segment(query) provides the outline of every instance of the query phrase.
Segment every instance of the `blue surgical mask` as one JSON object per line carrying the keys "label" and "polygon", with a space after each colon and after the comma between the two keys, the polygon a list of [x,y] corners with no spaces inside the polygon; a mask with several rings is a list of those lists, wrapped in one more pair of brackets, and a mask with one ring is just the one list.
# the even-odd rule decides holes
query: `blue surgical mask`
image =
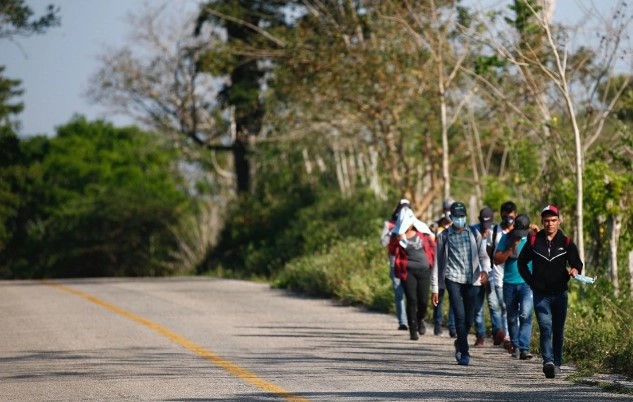
{"label": "blue surgical mask", "polygon": [[455,227],[459,229],[464,228],[466,225],[466,217],[454,217],[452,222]]}

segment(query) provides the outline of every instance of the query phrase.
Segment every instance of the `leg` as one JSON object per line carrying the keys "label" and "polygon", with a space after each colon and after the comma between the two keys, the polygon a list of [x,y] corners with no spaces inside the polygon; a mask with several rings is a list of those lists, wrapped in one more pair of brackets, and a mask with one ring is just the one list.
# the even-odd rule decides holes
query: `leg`
{"label": "leg", "polygon": [[442,309],[445,290],[441,288],[440,288],[438,292],[438,302],[437,306],[434,306],[433,315],[433,320],[435,325],[437,326],[441,326],[443,321]]}
{"label": "leg", "polygon": [[533,294],[530,288],[527,284],[519,285],[519,290],[518,294],[520,303],[519,316],[519,332],[518,336],[519,340],[519,347],[522,352],[528,352],[530,348],[530,344],[532,329]]}
{"label": "leg", "polygon": [[390,277],[392,281],[392,285],[394,290],[394,298],[396,313],[398,320],[400,326],[407,325],[407,316],[405,308],[404,293],[404,288],[401,280],[395,277],[395,270],[393,265],[390,270]]}
{"label": "leg", "polygon": [[553,363],[554,358],[553,354],[552,335],[552,319],[550,297],[542,295],[538,293],[534,293],[533,297],[534,301],[534,308],[540,331],[540,342],[541,356],[542,354],[544,364],[549,363]]}
{"label": "leg", "polygon": [[503,288],[504,296],[504,302],[506,307],[507,319],[507,325],[509,332],[510,339],[515,350],[520,350],[519,339],[519,325],[518,321],[519,313],[519,302],[517,298],[517,285],[505,283]]}
{"label": "leg", "polygon": [[553,361],[556,366],[562,366],[562,357],[564,337],[564,328],[568,304],[568,292],[566,291],[554,296],[554,300],[552,304],[552,313],[553,353]]}
{"label": "leg", "polygon": [[488,300],[492,327],[492,333],[495,337],[499,331],[502,330],[505,338],[509,331],[507,325],[506,308],[504,300],[503,287],[501,286],[493,286],[489,295],[488,296]]}
{"label": "leg", "polygon": [[486,292],[484,286],[474,286],[475,290],[474,317],[475,328],[476,334],[476,341],[474,346],[479,347],[484,345],[484,341],[486,334],[484,320],[484,302]]}
{"label": "leg", "polygon": [[[479,289],[475,286],[469,285],[462,285],[462,296],[464,308],[465,320],[464,322],[466,335],[468,334],[473,323],[475,315],[475,308],[477,303],[478,292],[485,292],[484,288]],[[483,303],[482,308],[483,310]]]}
{"label": "leg", "polygon": [[[493,292],[495,292],[498,303],[499,311],[498,315],[499,320],[499,327],[501,332],[504,336],[503,342],[503,346],[509,353],[513,353],[513,348],[512,344],[510,340],[508,324],[507,317],[507,309],[506,304],[504,299],[503,286],[495,286]],[[498,338],[501,338],[500,334]],[[503,283],[500,284],[503,285]]]}
{"label": "leg", "polygon": [[451,337],[455,338],[457,335],[457,333],[455,321],[455,316],[453,311],[451,307],[450,301],[449,299],[448,323],[449,333]]}
{"label": "leg", "polygon": [[418,330],[416,318],[417,298],[417,294],[416,290],[417,286],[417,278],[413,273],[409,271],[406,279],[403,284],[406,298],[406,309],[407,313],[410,336],[412,340],[417,340],[418,338],[417,332]]}
{"label": "leg", "polygon": [[[469,346],[467,340],[466,315],[464,300],[462,296],[463,293],[462,288],[464,285],[446,279],[446,289],[448,293],[451,306],[455,318],[456,330],[457,333],[456,348],[460,355],[461,356],[468,356]],[[473,308],[471,306],[470,311],[470,323],[472,323]]]}
{"label": "leg", "polygon": [[431,272],[428,270],[422,270],[416,273],[417,279],[417,315],[418,331],[422,336],[426,330],[424,321],[426,317],[428,307],[430,286],[430,278]]}

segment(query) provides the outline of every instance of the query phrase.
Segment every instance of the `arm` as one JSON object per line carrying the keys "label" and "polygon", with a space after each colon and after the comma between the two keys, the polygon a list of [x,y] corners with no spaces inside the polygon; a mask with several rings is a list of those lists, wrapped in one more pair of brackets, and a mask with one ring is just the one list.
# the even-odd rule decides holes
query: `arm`
{"label": "arm", "polygon": [[480,270],[479,280],[482,285],[485,285],[488,281],[489,274],[491,271],[491,263],[489,255],[486,246],[486,242],[482,239],[479,245],[478,255]]}
{"label": "arm", "polygon": [[584,265],[580,258],[578,249],[575,243],[570,242],[567,252],[567,261],[571,268],[569,272],[572,277],[574,277],[582,272]]}
{"label": "arm", "polygon": [[532,288],[534,283],[532,273],[527,265],[532,261],[533,256],[532,247],[529,240],[523,247],[517,261],[519,273],[525,282]]}
{"label": "arm", "polygon": [[444,260],[444,256],[440,255],[440,254],[444,248],[443,246],[446,240],[446,236],[443,231],[437,236],[436,241],[436,245],[435,256],[432,269],[431,278],[432,300],[433,305],[437,306],[439,299],[439,261],[440,259]]}
{"label": "arm", "polygon": [[508,238],[508,234],[504,234],[500,241],[497,249],[494,256],[494,263],[498,265],[505,263],[516,251],[518,245],[521,239],[515,239],[512,243],[511,247],[507,247]]}
{"label": "arm", "polygon": [[389,221],[385,221],[383,227],[382,232],[380,238],[380,242],[382,246],[387,247],[389,244],[391,233],[391,225]]}

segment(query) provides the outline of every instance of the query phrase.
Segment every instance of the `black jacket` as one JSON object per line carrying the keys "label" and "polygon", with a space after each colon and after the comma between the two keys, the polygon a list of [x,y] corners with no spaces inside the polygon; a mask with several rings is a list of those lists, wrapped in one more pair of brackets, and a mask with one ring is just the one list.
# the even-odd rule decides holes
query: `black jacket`
{"label": "black jacket", "polygon": [[[537,232],[533,247],[530,243],[529,237],[518,258],[518,268],[521,276],[534,292],[549,295],[559,293],[567,290],[570,277],[567,270],[567,265],[577,269],[580,274],[584,265],[580,259],[577,246],[571,241],[567,244],[566,236],[559,230],[550,243],[547,239],[544,230]],[[531,273],[528,267],[529,261],[533,261]]]}

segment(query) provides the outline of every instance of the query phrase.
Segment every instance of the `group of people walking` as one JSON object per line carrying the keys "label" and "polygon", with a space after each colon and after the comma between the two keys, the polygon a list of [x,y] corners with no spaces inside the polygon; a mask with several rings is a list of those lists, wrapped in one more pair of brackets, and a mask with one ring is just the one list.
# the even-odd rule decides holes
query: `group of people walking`
{"label": "group of people walking", "polygon": [[486,335],[484,323],[484,305],[487,298],[491,318],[493,343],[504,347],[513,357],[523,360],[531,359],[530,346],[532,327],[532,312],[535,311],[540,331],[540,350],[543,361],[543,372],[547,378],[554,378],[560,371],[568,297],[568,280],[581,273],[583,266],[576,246],[560,229],[560,214],[557,207],[549,205],[541,210],[542,229],[530,223],[529,215],[517,213],[517,205],[509,200],[500,206],[501,223],[494,224],[494,210],[483,208],[478,215],[479,224],[467,225],[467,208],[463,202],[448,199],[444,203],[444,216],[430,227],[415,216],[409,199],[401,199],[383,229],[380,242],[387,247],[399,330],[408,330],[411,341],[426,333],[425,323],[429,299],[433,305],[434,335],[442,335],[444,294],[448,294],[448,334],[454,339],[455,357],[458,365],[469,365],[470,359],[468,336],[474,322],[476,338],[473,347],[484,346]]}

